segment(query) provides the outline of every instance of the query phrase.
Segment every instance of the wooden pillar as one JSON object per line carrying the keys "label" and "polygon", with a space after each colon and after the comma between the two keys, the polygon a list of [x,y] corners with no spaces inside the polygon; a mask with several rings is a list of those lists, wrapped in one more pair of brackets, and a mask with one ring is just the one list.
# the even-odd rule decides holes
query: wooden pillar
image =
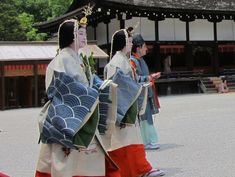
{"label": "wooden pillar", "polygon": [[38,104],[38,67],[37,69],[38,62],[35,61],[33,65],[34,80],[34,106],[36,107],[40,106]]}
{"label": "wooden pillar", "polygon": [[[109,27],[110,19],[106,19],[104,22],[106,25],[106,42],[107,46],[108,46],[110,45],[108,45],[110,40],[109,37]],[[108,53],[110,53],[110,48],[108,47],[107,48]]]}
{"label": "wooden pillar", "polygon": [[125,27],[125,20],[121,19],[120,20],[120,29],[124,29]]}
{"label": "wooden pillar", "polygon": [[217,34],[217,22],[213,22],[214,39],[213,52],[212,58],[213,72],[216,74],[220,73],[219,72],[219,56],[218,52],[219,54],[218,49]]}
{"label": "wooden pillar", "polygon": [[155,20],[155,42],[159,42],[159,21],[157,20]]}
{"label": "wooden pillar", "polygon": [[154,62],[155,64],[154,68],[156,68],[156,71],[160,71],[162,70],[161,65],[160,51],[159,36],[159,21],[157,20],[155,20],[155,26],[154,24],[155,28],[155,39],[154,50],[154,54],[156,62]]}
{"label": "wooden pillar", "polygon": [[1,62],[0,69],[1,67],[1,91],[0,95],[1,93],[1,99],[2,97],[1,102],[1,110],[4,110],[5,108],[5,81],[4,66],[4,62]]}
{"label": "wooden pillar", "polygon": [[96,28],[97,26],[92,27],[94,28],[94,40],[97,40],[97,32]]}
{"label": "wooden pillar", "polygon": [[217,42],[217,22],[213,22],[213,26],[214,36],[214,41]]}
{"label": "wooden pillar", "polygon": [[186,21],[186,41],[189,42],[190,41],[190,37],[189,26],[189,21]]}
{"label": "wooden pillar", "polygon": [[185,48],[186,64],[187,70],[193,70],[194,60],[193,61],[192,49],[192,45],[190,41],[190,34],[189,25],[189,21],[186,21],[186,43]]}
{"label": "wooden pillar", "polygon": [[192,48],[192,44],[189,42],[187,42],[185,46],[185,50],[186,64],[187,70],[192,71],[193,69],[194,63],[193,56],[192,51],[193,53]]}
{"label": "wooden pillar", "polygon": [[[107,43],[106,47],[107,45],[106,49],[107,47],[107,52],[110,54],[111,49],[110,48],[109,42],[112,43],[110,42],[112,39],[110,41],[109,36],[109,26],[110,20],[109,19],[105,21],[106,27],[106,40],[107,38],[106,45]],[[98,64],[97,67],[99,67],[99,62],[96,63]]]}
{"label": "wooden pillar", "polygon": [[109,22],[104,23],[106,24],[106,33],[107,45],[109,42]]}
{"label": "wooden pillar", "polygon": [[92,26],[94,30],[93,33],[94,31],[93,35],[94,33],[94,40],[97,40],[97,23],[95,21],[92,25]]}
{"label": "wooden pillar", "polygon": [[218,48],[218,44],[216,43],[214,43],[212,47],[212,52],[213,50],[212,55],[212,63],[211,61],[213,72],[216,74],[220,73],[219,72],[219,59]]}

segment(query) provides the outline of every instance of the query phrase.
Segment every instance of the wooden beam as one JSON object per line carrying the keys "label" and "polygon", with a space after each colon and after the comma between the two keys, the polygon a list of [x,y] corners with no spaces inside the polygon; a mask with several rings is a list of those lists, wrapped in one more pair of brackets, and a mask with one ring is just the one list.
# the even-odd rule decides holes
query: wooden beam
{"label": "wooden beam", "polygon": [[121,19],[120,20],[120,29],[124,29],[125,27],[125,20]]}
{"label": "wooden beam", "polygon": [[93,27],[94,31],[94,40],[97,40],[97,28],[96,27],[98,26],[95,26]]}
{"label": "wooden beam", "polygon": [[33,66],[34,78],[34,106],[36,107],[40,106],[38,104],[38,69],[37,65],[38,67],[38,63],[39,62],[35,61]]}
{"label": "wooden beam", "polygon": [[186,64],[187,70],[191,71],[192,70],[193,70],[194,61],[192,53],[192,44],[189,42],[188,41],[185,45],[185,52]]}
{"label": "wooden beam", "polygon": [[213,22],[213,27],[214,37],[214,41],[217,42],[217,22]]}
{"label": "wooden beam", "polygon": [[190,36],[189,25],[189,21],[184,22],[186,23],[186,41],[189,42],[190,40]]}
{"label": "wooden beam", "polygon": [[106,37],[107,41],[106,41],[108,45],[109,41],[109,23],[106,23]]}
{"label": "wooden beam", "polygon": [[213,22],[213,26],[214,38],[215,44],[214,42],[213,49],[213,54],[212,58],[213,56],[212,60],[213,59],[212,63],[213,65],[213,69],[214,73],[218,74],[219,72],[219,54],[217,40],[217,22]]}
{"label": "wooden beam", "polygon": [[159,40],[159,21],[155,20],[155,42],[158,42]]}
{"label": "wooden beam", "polygon": [[156,68],[155,72],[156,71],[160,71],[161,69],[161,64],[160,55],[160,51],[159,36],[159,21],[157,20],[153,21],[155,22],[154,25],[155,23],[154,27],[155,25],[155,37],[154,52],[155,50],[154,55],[156,56],[156,60],[154,68]]}
{"label": "wooden beam", "polygon": [[1,110],[4,110],[5,108],[5,81],[4,66],[4,62],[1,62],[1,66],[0,64],[1,70],[1,93],[0,93],[2,98],[1,103]]}

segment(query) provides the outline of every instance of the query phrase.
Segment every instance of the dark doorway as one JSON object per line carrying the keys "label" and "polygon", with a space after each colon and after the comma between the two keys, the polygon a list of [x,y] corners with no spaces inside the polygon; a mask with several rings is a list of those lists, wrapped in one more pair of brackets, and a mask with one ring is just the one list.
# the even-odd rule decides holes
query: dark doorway
{"label": "dark doorway", "polygon": [[235,68],[235,52],[224,52],[222,53],[223,52],[219,53],[219,66],[222,68]]}
{"label": "dark doorway", "polygon": [[29,107],[32,107],[34,102],[34,86],[33,77],[24,77],[20,76],[22,77],[6,77],[5,80],[5,98],[6,108]]}
{"label": "dark doorway", "polygon": [[194,46],[193,49],[193,54],[194,68],[198,69],[202,69],[204,73],[211,73],[212,71],[212,51],[213,51],[212,47],[204,46]]}

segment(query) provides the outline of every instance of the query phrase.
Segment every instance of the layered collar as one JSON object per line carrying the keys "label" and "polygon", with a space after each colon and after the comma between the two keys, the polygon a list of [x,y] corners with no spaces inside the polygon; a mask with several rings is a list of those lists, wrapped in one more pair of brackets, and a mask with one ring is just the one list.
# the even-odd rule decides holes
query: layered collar
{"label": "layered collar", "polygon": [[131,54],[137,59],[139,60],[143,57],[138,56],[140,55],[136,53]]}
{"label": "layered collar", "polygon": [[76,53],[72,48],[68,47],[65,48],[64,48],[59,52],[63,53],[66,52],[64,53],[69,53],[72,57],[73,58],[78,61],[81,62],[81,60],[77,51]]}
{"label": "layered collar", "polygon": [[129,60],[125,53],[121,51],[117,51],[116,53],[117,55],[121,55],[122,57],[128,60]]}

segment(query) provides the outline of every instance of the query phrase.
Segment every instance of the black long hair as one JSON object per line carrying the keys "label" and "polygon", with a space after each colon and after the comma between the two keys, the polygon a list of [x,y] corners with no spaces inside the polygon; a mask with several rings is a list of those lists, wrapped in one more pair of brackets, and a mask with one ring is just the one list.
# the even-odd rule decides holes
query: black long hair
{"label": "black long hair", "polygon": [[128,37],[128,38],[132,36],[131,33],[131,32],[133,29],[134,28],[130,27],[127,29],[122,29],[118,31],[113,35],[111,43],[111,58],[117,53],[115,52],[122,50],[127,44],[126,38]]}
{"label": "black long hair", "polygon": [[62,49],[69,46],[69,45],[73,43],[74,39],[74,22],[72,21],[66,21],[68,22],[64,22],[60,27],[59,30],[58,34],[59,32],[59,48]]}
{"label": "black long hair", "polygon": [[122,50],[126,45],[126,36],[124,30],[119,30],[121,31],[116,32],[113,37],[112,42],[112,57],[117,53],[115,52]]}

